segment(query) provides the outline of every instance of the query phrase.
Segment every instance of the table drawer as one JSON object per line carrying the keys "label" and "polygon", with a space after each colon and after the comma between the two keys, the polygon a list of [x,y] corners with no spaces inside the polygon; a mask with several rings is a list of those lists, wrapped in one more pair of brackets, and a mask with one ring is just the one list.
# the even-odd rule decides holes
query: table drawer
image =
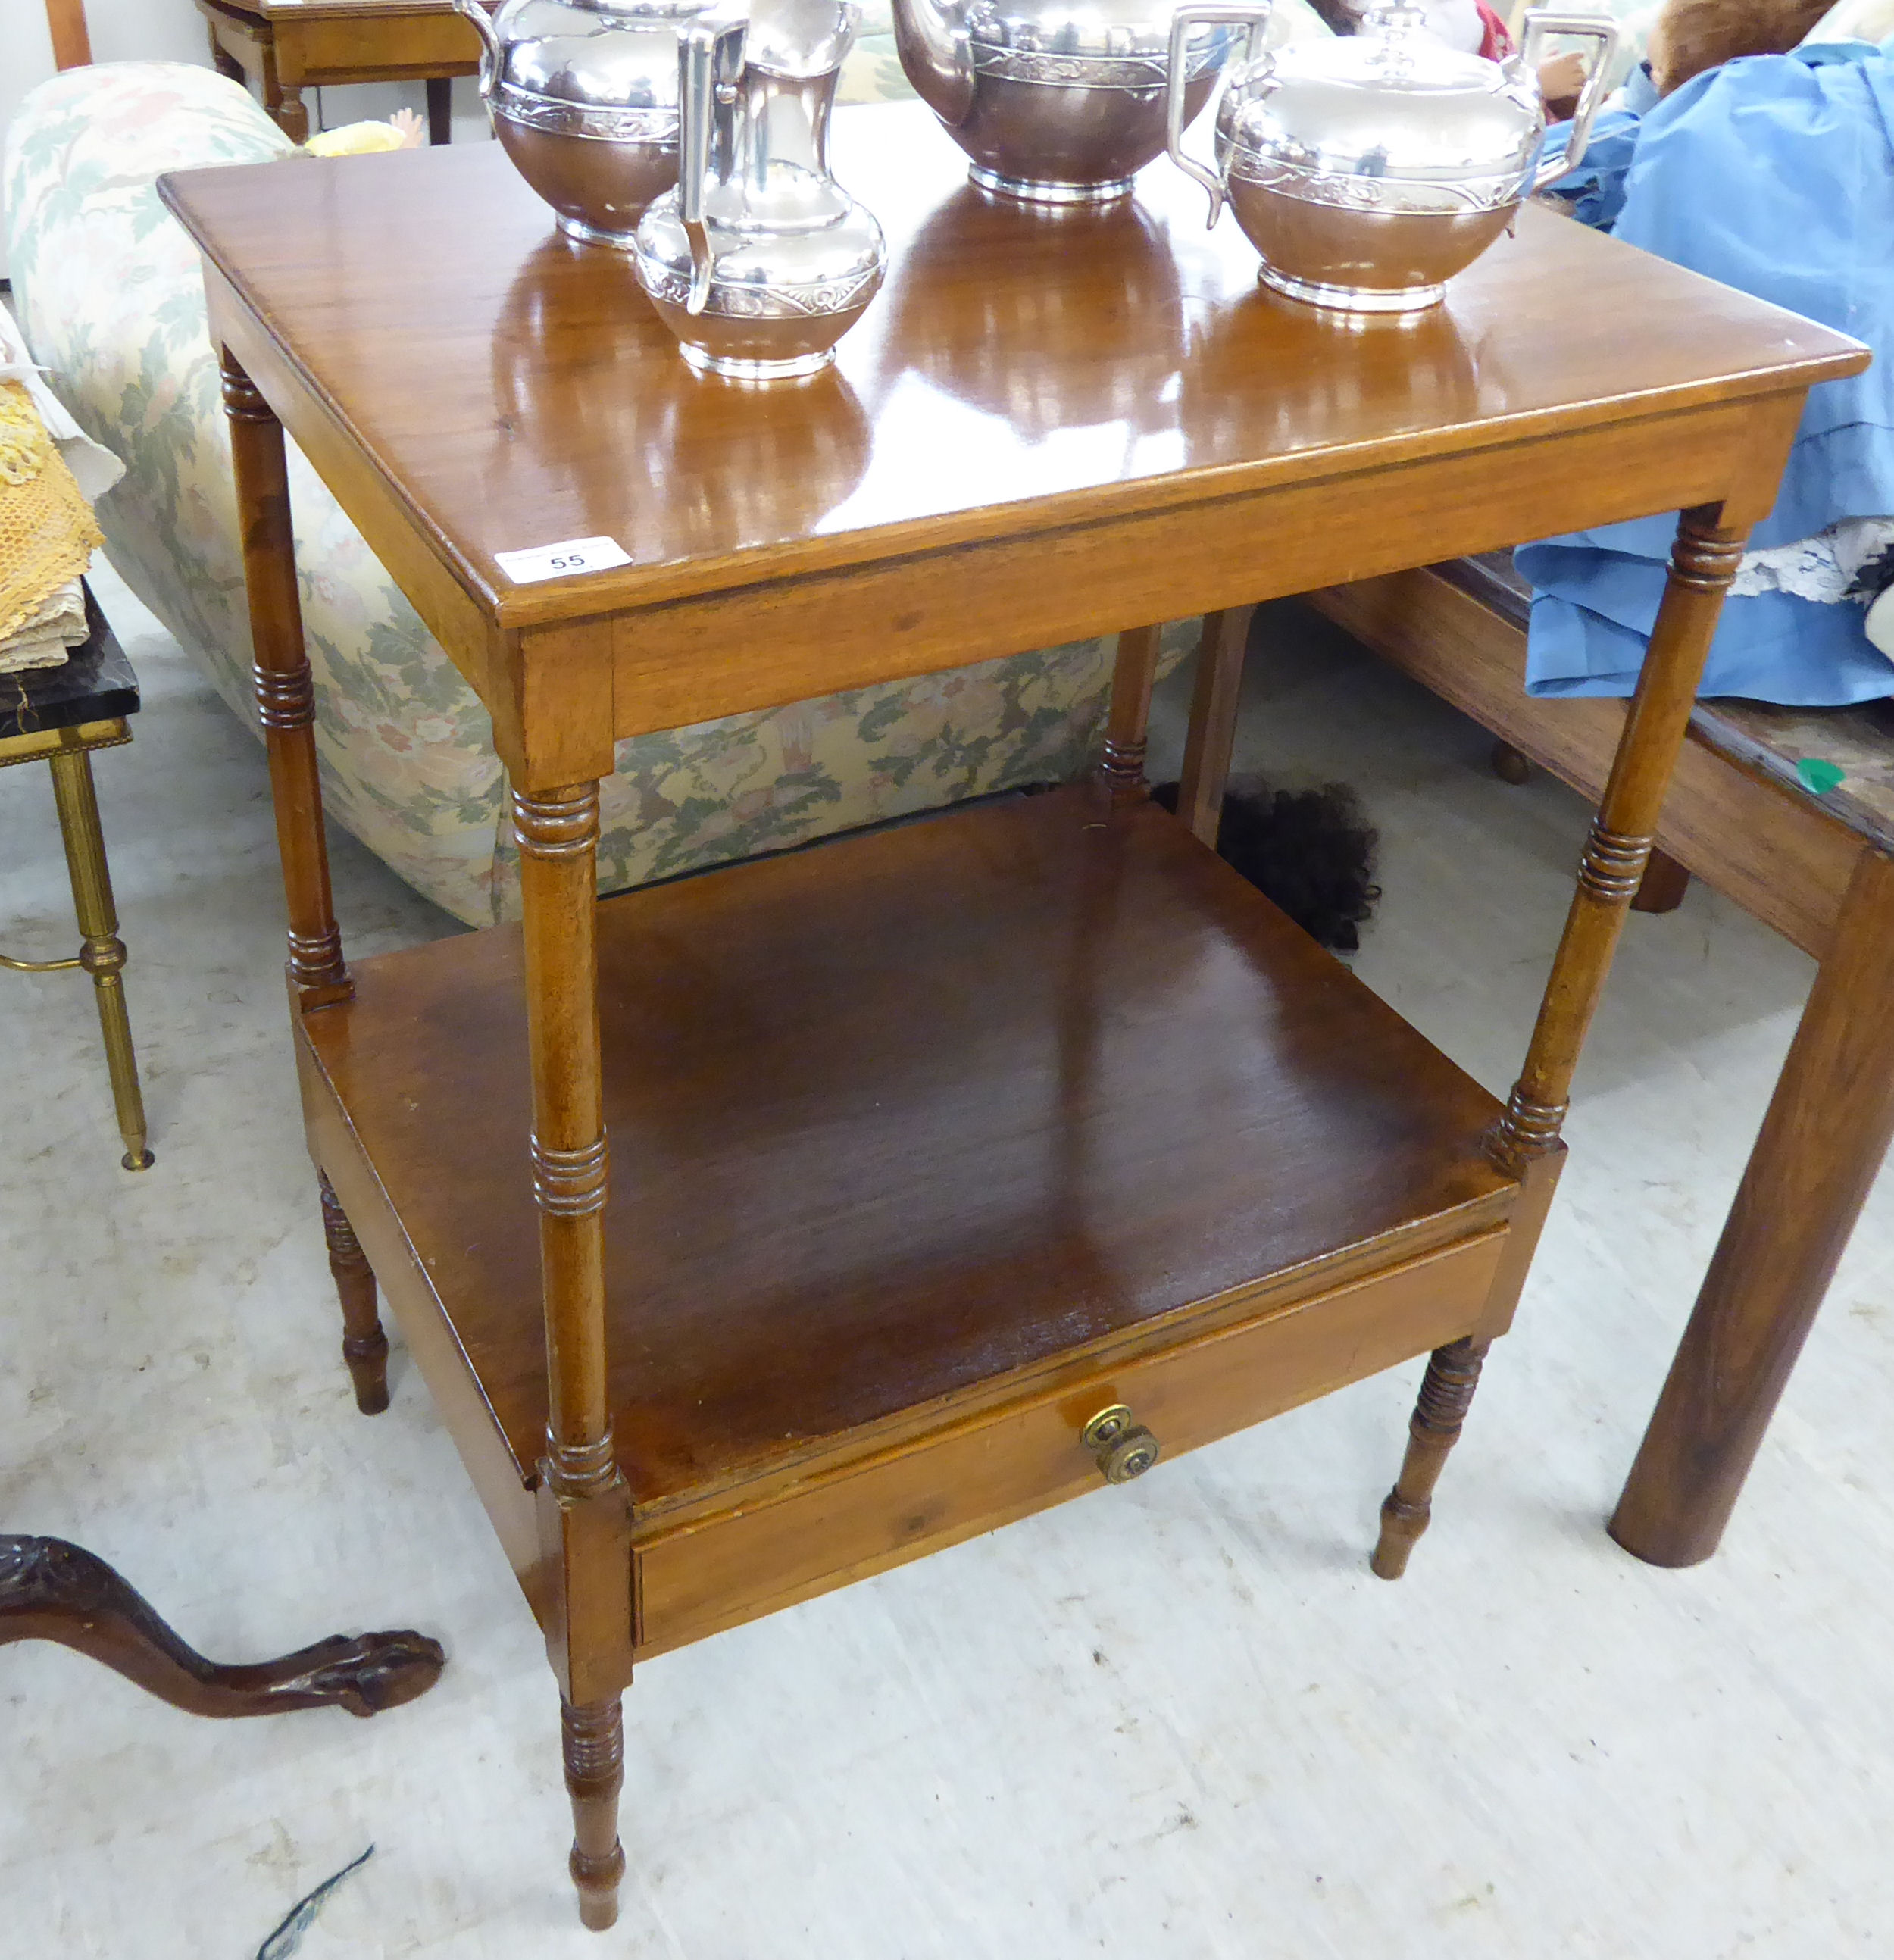
{"label": "table drawer", "polygon": [[[735,1507],[653,1538],[638,1549],[639,1653],[664,1652],[1105,1485],[1079,1434],[1089,1418],[1113,1402],[1126,1402],[1171,1457],[1469,1333],[1480,1319],[1506,1236],[1504,1227],[1387,1273],[1109,1367],[1078,1373],[1032,1397],[958,1421],[829,1473],[818,1469],[788,1491],[753,1506]],[[1390,1437],[1390,1470],[1398,1458],[1398,1439]]]}

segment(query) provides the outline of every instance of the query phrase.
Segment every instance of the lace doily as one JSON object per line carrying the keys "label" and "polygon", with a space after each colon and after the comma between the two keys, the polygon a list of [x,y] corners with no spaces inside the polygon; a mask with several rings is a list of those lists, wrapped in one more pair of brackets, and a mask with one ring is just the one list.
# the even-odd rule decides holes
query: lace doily
{"label": "lace doily", "polygon": [[1820,603],[1840,603],[1848,598],[1848,587],[1865,563],[1894,543],[1894,516],[1850,519],[1810,537],[1784,546],[1746,553],[1729,591],[1732,597],[1779,591]]}

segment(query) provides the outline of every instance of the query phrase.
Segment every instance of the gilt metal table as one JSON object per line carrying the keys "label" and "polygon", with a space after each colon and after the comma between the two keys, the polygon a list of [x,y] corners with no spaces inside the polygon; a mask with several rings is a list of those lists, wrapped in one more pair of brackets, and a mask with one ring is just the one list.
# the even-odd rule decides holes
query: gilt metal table
{"label": "gilt metal table", "polygon": [[[582,1916],[610,1924],[620,1876],[621,1692],[639,1660],[1044,1507],[1405,1359],[1432,1355],[1374,1567],[1401,1571],[1492,1338],[1508,1325],[1558,1169],[1567,1093],[1746,529],[1768,508],[1808,386],[1864,364],[1854,342],[1535,210],[1421,320],[1341,323],[1265,293],[1233,230],[1205,235],[1183,182],[1154,169],[1132,208],[1049,221],[969,189],[954,148],[917,107],[839,116],[839,170],[871,194],[893,250],[889,284],[825,377],[764,393],[693,374],[617,256],[572,247],[490,147],[174,177],[165,195],[202,249],[231,420],[258,670],[288,899],[293,1036],[361,1404],[385,1403],[378,1281],[543,1628],[559,1686]],[[1683,509],[1668,591],[1517,1086],[1498,1104],[1223,865],[1203,842],[1221,792],[1246,614],[1257,600],[1661,509]],[[619,739],[1084,635],[1122,635],[1104,762],[1097,779],[595,902],[598,789]],[[329,896],[284,466],[285,425],[488,708],[513,790],[524,922],[347,966]],[[1178,822],[1144,795],[1140,770],[1156,619],[1208,612]],[[603,536],[629,563],[515,584],[495,554]]]}
{"label": "gilt metal table", "polygon": [[30,972],[84,970],[91,978],[126,1170],[137,1172],[151,1166],[145,1114],[123,978],[127,952],[118,934],[118,922],[91,760],[93,752],[131,742],[129,717],[139,711],[140,698],[135,675],[88,587],[84,594],[89,636],[60,666],[0,676],[0,768],[43,759],[50,771],[81,944],[78,954],[47,961],[29,961],[0,953],[0,970]]}

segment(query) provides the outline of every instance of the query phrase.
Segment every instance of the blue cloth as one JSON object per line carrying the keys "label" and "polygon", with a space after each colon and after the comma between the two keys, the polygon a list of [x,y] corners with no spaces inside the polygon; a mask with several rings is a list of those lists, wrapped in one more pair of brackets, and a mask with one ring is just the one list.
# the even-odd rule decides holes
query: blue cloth
{"label": "blue cloth", "polygon": [[[1750,539],[1756,549],[1794,542],[1848,517],[1894,514],[1894,59],[1867,43],[1840,43],[1733,62],[1695,78],[1641,118],[1615,119],[1571,183],[1623,240],[1861,339],[1875,349],[1875,364],[1863,375],[1813,388],[1775,508]],[[1625,694],[1632,690],[1662,592],[1675,521],[1668,516],[1634,520],[1520,548],[1515,564],[1536,589],[1529,637],[1526,686],[1533,695]],[[1701,690],[1803,705],[1838,705],[1894,693],[1894,665],[1866,640],[1861,609],[1769,593],[1726,602]]]}

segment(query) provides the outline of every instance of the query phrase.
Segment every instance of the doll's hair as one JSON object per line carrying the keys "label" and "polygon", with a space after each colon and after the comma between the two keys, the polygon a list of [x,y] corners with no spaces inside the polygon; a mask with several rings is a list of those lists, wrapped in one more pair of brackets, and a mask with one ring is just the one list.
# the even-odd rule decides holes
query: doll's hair
{"label": "doll's hair", "polygon": [[1666,0],[1652,33],[1651,67],[1660,92],[1667,95],[1698,75],[1732,59],[1749,56],[1786,53],[1794,49],[1831,8],[1833,0]]}

